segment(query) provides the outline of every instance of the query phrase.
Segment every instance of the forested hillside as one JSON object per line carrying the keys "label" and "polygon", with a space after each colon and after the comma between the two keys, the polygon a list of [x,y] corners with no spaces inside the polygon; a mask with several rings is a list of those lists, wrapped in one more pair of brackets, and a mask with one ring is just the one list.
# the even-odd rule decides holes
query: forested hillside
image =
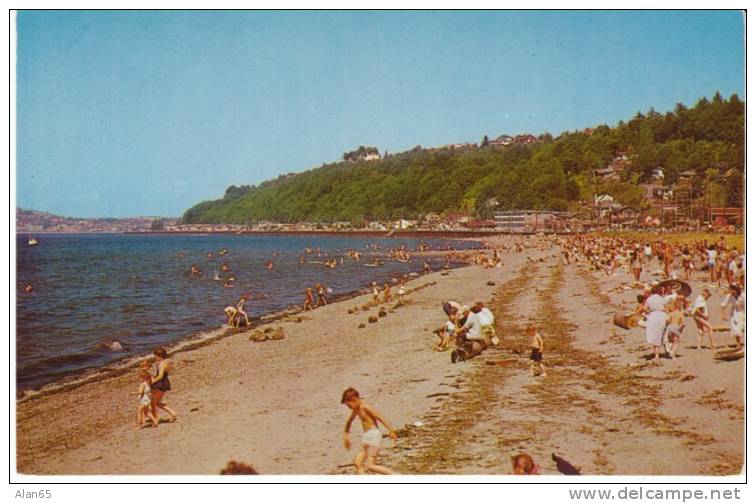
{"label": "forested hillside", "polygon": [[[378,160],[334,163],[298,174],[283,176],[256,186],[230,186],[222,199],[202,202],[187,210],[183,218],[186,223],[251,223],[263,220],[282,222],[314,221],[363,221],[402,217],[415,218],[429,212],[443,213],[464,211],[481,218],[489,217],[495,209],[535,209],[574,210],[597,194],[608,193],[624,204],[642,208],[647,204],[640,184],[649,180],[656,168],[663,168],[665,185],[674,186],[680,174],[691,170],[696,173],[692,180],[693,197],[712,198],[714,205],[742,206],[745,163],[745,105],[736,94],[725,100],[717,93],[710,99],[702,98],[691,109],[679,103],[672,112],[660,113],[651,109],[613,127],[602,125],[579,132],[565,132],[556,137],[543,133],[534,144],[488,145],[476,148],[415,149]],[[625,159],[618,181],[604,181],[594,173],[619,158]]]}

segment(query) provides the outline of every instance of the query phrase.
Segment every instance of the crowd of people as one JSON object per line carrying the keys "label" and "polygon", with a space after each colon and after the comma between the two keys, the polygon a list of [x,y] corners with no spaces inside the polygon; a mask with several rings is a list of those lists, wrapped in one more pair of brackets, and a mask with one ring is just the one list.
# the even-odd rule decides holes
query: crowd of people
{"label": "crowd of people", "polygon": [[[505,251],[522,252],[526,247],[544,250],[556,248],[564,265],[579,264],[610,278],[625,270],[632,279],[632,286],[640,291],[634,314],[642,318],[646,342],[651,346],[653,362],[658,363],[663,349],[675,360],[688,317],[692,319],[698,333],[698,350],[707,344],[713,349],[717,347],[714,336],[715,327],[708,304],[713,292],[723,287],[720,317],[726,321],[737,346],[743,346],[745,334],[745,255],[735,247],[728,246],[724,237],[715,242],[702,240],[687,244],[678,244],[661,239],[650,241],[610,236],[575,235],[567,237],[552,236],[526,244],[521,240],[490,250],[464,251],[447,250],[445,262],[466,261],[487,268],[503,267],[502,256]],[[451,351],[451,363],[469,360],[500,343],[495,330],[494,314],[481,300],[469,306],[450,299],[442,305],[446,323],[435,331],[437,338],[434,351],[442,352]],[[378,411],[365,403],[356,389],[347,388],[340,401],[351,410],[344,429],[344,446],[351,448],[350,429],[354,420],[359,419],[363,429],[362,444],[353,463],[357,473],[395,473],[378,462],[383,437],[378,427],[382,424],[388,431],[390,438],[396,442],[397,433]],[[171,364],[164,349],[159,347],[154,353],[156,359],[154,371],[144,367],[139,375],[137,426],[159,425],[159,410],[169,413],[169,421],[175,421],[178,415],[163,402],[164,396],[170,389]],[[317,263],[334,269],[346,259],[360,262],[364,252],[350,249],[336,255],[314,248],[306,248],[299,258],[299,264]],[[533,377],[546,375],[544,338],[534,323],[528,323],[525,330],[530,350],[530,372]],[[396,295],[387,281],[382,287],[374,281],[369,288],[374,305],[398,298],[400,304],[404,302],[405,282],[399,279]],[[330,289],[321,283],[305,289],[302,312],[328,305]],[[244,305],[251,298],[243,293],[236,305],[225,308],[229,325],[251,324]],[[511,459],[513,474],[540,474],[540,468],[528,454],[521,453]],[[367,264],[380,265],[387,260],[410,261],[410,250],[403,246],[386,250],[383,256],[373,256]],[[579,470],[554,454],[554,458],[562,473],[579,474]],[[694,289],[682,281],[690,282],[698,290],[692,303],[689,298]],[[428,260],[423,263],[423,273],[432,272]],[[367,246],[367,253],[376,252],[378,244]],[[191,275],[202,275],[197,266],[192,266]],[[421,243],[415,251],[424,252],[429,248]],[[231,273],[230,269],[221,267],[222,273]],[[272,260],[265,266],[271,269]]]}
{"label": "crowd of people", "polygon": [[[729,331],[738,347],[742,347],[745,334],[745,254],[733,246],[729,246],[723,236],[713,242],[698,240],[691,243],[678,244],[660,239],[652,242],[617,237],[577,235],[558,239],[563,264],[580,263],[611,277],[624,268],[633,276],[633,286],[642,290],[634,313],[643,317],[647,342],[652,348],[654,362],[659,362],[662,348],[675,360],[687,315],[692,318],[698,332],[698,350],[702,347],[703,341],[707,338],[712,349],[716,349],[713,333],[714,328],[708,302],[713,290],[725,288],[719,317],[729,325]],[[689,297],[690,292],[682,292],[680,281],[690,282],[695,286],[700,286],[700,292],[691,304]]]}

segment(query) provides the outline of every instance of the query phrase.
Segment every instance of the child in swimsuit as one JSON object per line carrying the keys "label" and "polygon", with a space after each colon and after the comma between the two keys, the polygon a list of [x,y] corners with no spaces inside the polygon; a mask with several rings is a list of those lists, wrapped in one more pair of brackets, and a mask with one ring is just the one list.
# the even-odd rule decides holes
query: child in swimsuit
{"label": "child in swimsuit", "polygon": [[670,355],[673,360],[676,359],[676,353],[678,346],[685,324],[684,316],[679,301],[675,300],[668,303],[667,309],[668,313],[667,318],[668,325],[667,325],[665,334],[670,344]]}
{"label": "child in swimsuit", "polygon": [[137,428],[140,429],[146,426],[146,419],[149,417],[153,424],[157,424],[157,419],[151,409],[151,388],[150,384],[152,375],[148,371],[142,370],[139,374],[140,383],[136,395],[138,396],[137,419]]}
{"label": "child in swimsuit", "polygon": [[380,474],[391,475],[396,473],[391,470],[376,463],[375,459],[378,455],[381,447],[382,435],[378,427],[378,422],[382,423],[389,431],[390,438],[396,443],[397,436],[394,430],[379,413],[363,402],[358,391],[353,388],[348,388],[343,393],[341,402],[349,407],[352,412],[347,421],[344,433],[344,445],[348,450],[351,446],[349,434],[352,423],[356,417],[360,418],[364,431],[362,445],[354,461],[357,474],[363,474],[367,471]]}
{"label": "child in swimsuit", "polygon": [[534,378],[536,375],[536,365],[538,365],[540,371],[539,375],[546,377],[546,371],[542,360],[543,358],[544,342],[542,338],[538,333],[534,324],[533,323],[527,325],[526,332],[531,339],[531,348],[530,363],[531,373]]}

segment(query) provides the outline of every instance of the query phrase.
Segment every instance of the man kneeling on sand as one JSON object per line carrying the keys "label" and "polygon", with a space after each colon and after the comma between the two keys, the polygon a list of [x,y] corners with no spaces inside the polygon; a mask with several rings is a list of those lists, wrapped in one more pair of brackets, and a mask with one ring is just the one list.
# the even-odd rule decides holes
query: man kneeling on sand
{"label": "man kneeling on sand", "polygon": [[467,360],[482,353],[488,346],[486,337],[483,333],[481,321],[478,315],[482,309],[479,305],[475,305],[471,310],[467,305],[462,308],[463,315],[466,319],[465,323],[458,331],[456,341],[457,349],[451,353],[452,364],[462,360]]}

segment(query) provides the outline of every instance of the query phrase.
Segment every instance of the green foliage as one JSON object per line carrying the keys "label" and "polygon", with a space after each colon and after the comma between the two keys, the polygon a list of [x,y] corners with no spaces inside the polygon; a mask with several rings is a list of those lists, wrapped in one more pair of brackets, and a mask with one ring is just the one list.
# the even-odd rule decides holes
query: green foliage
{"label": "green foliage", "polygon": [[[257,186],[230,186],[222,199],[202,202],[187,210],[183,222],[249,224],[261,221],[298,222],[362,221],[379,219],[417,218],[428,213],[468,212],[475,217],[490,218],[495,209],[575,209],[598,193],[609,193],[622,204],[641,208],[645,192],[639,185],[648,182],[654,168],[661,167],[665,173],[665,183],[676,183],[681,172],[692,171],[696,173],[692,183],[694,197],[707,198],[711,195],[724,204],[742,206],[744,193],[743,182],[745,166],[745,106],[736,94],[725,100],[718,93],[710,100],[703,98],[691,109],[679,103],[672,112],[661,114],[652,109],[614,127],[603,125],[581,132],[566,132],[556,137],[546,133],[539,135],[537,143],[502,146],[489,145],[485,135],[479,149],[424,149],[419,147],[369,162],[337,162],[297,174],[282,175]],[[629,161],[621,182],[606,185],[594,176],[594,170],[605,167],[618,155],[628,155]],[[343,156],[345,160],[359,161],[364,154],[378,154],[376,147],[362,147]]]}

